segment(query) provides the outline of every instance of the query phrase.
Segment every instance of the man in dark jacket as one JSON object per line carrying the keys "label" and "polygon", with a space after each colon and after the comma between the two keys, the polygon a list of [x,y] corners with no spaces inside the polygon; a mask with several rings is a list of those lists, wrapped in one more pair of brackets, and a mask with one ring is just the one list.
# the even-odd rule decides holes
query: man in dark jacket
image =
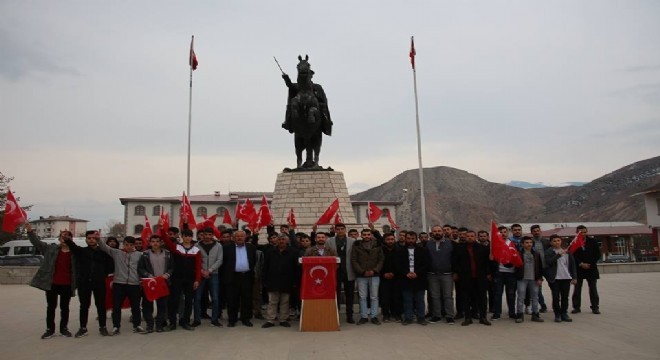
{"label": "man in dark jacket", "polygon": [[429,256],[427,250],[416,246],[417,238],[417,234],[412,231],[406,231],[406,247],[399,250],[396,263],[396,275],[399,280],[403,298],[404,318],[401,324],[406,325],[412,324],[413,310],[413,302],[416,312],[417,320],[420,325],[426,325],[429,323],[424,319],[425,313],[425,309],[424,296],[427,285],[427,274],[429,270]]}
{"label": "man in dark jacket", "polygon": [[106,291],[106,277],[114,267],[110,256],[98,248],[99,234],[95,231],[91,230],[86,232],[86,239],[87,247],[79,247],[71,238],[67,238],[65,242],[76,257],[76,263],[78,267],[78,290],[80,305],[79,318],[80,328],[74,337],[79,338],[88,335],[87,329],[89,310],[91,303],[91,298],[93,293],[96,308],[100,334],[103,336],[109,336],[106,326],[107,319],[105,303]]}
{"label": "man in dark jacket", "polygon": [[289,238],[287,234],[283,233],[277,236],[276,247],[272,249],[264,254],[263,277],[263,282],[268,293],[268,304],[266,321],[261,328],[269,328],[274,326],[278,316],[278,306],[279,308],[279,324],[284,327],[291,327],[288,321],[289,313],[289,303],[290,295],[294,287],[298,266],[297,262],[298,256],[296,249],[288,246]]}
{"label": "man in dark jacket", "polygon": [[253,326],[250,320],[253,315],[253,299],[254,271],[256,263],[256,247],[250,243],[246,243],[246,232],[241,230],[234,232],[234,242],[223,247],[223,269],[222,280],[225,285],[227,295],[228,317],[228,327],[235,327],[238,318],[239,306],[240,308],[240,320],[243,325],[249,327]]}
{"label": "man in dark jacket", "polygon": [[392,233],[387,233],[384,237],[382,248],[384,259],[381,271],[381,280],[379,289],[380,291],[379,298],[383,316],[383,322],[400,319],[402,311],[402,298],[401,291],[399,287],[399,280],[395,277],[396,269],[396,264],[397,254],[399,249],[396,245],[396,236]]}
{"label": "man in dark jacket", "polygon": [[[153,278],[161,276],[168,282],[173,272],[173,260],[170,252],[162,248],[161,239],[159,235],[152,235],[149,240],[150,249],[144,251],[138,265],[138,272],[142,278]],[[156,302],[157,312],[155,324],[156,332],[164,332],[163,324],[165,323],[168,314],[167,309],[168,296],[164,296],[153,301],[148,301],[145,296],[143,304],[143,315],[147,327],[146,330],[150,334],[154,329],[154,319],[153,314],[154,302]]]}
{"label": "man in dark jacket", "polygon": [[577,268],[577,282],[574,287],[572,298],[572,303],[573,309],[571,313],[577,313],[581,312],[581,295],[583,282],[586,280],[589,288],[589,295],[592,313],[595,314],[600,314],[599,305],[599,296],[597,288],[597,281],[599,278],[599,273],[597,263],[601,256],[601,252],[597,242],[594,238],[587,238],[588,229],[583,225],[577,226],[577,232],[582,232],[585,239],[585,244],[576,250],[573,254]]}
{"label": "man in dark jacket", "polygon": [[492,279],[492,264],[489,258],[489,248],[481,245],[477,243],[477,236],[476,232],[471,230],[466,233],[466,242],[455,246],[453,255],[454,271],[454,279],[458,281],[462,289],[461,293],[462,297],[461,301],[466,315],[461,325],[466,326],[472,324],[472,314],[478,314],[480,323],[488,326],[492,325],[487,319],[486,295],[488,284]]}
{"label": "man in dark jacket", "polygon": [[[371,315],[371,322],[376,325],[381,325],[377,317],[378,309],[378,296],[380,280],[379,275],[383,265],[384,257],[380,245],[374,240],[370,229],[364,229],[361,233],[362,240],[356,241],[353,246],[350,259],[352,268],[354,271],[357,279],[360,310],[360,318],[358,325],[364,324],[369,321],[368,316]],[[370,300],[370,305],[367,304],[367,295]],[[368,311],[370,307],[370,314]]]}

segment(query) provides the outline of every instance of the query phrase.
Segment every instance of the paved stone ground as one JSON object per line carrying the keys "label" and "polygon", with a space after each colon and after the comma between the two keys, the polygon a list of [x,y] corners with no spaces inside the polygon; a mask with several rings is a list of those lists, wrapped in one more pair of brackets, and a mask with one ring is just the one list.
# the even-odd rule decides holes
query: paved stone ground
{"label": "paved stone ground", "polygon": [[[660,297],[660,273],[640,273],[636,274],[605,274],[599,282],[602,315],[594,315],[589,312],[573,315],[574,323],[553,323],[550,314],[545,314],[546,322],[540,324],[527,321],[519,325],[508,319],[495,322],[491,327],[476,324],[466,327],[441,323],[422,326],[416,324],[405,327],[393,322],[377,326],[370,324],[359,326],[343,324],[341,332],[323,333],[299,333],[296,327],[261,329],[262,321],[255,321],[255,327],[215,328],[209,326],[207,320],[193,332],[179,330],[169,333],[142,335],[131,333],[127,310],[124,315],[121,335],[107,338],[101,337],[94,326],[90,327],[90,335],[80,339],[57,336],[47,340],[39,339],[45,328],[45,297],[42,291],[23,285],[0,285],[0,358],[5,359],[156,359],[160,360],[181,358],[196,359],[414,359],[660,359],[660,315],[657,310]],[[74,297],[71,308],[70,329],[74,334],[78,327],[78,300]],[[583,299],[587,299],[582,308],[588,309],[588,297],[585,283]],[[550,292],[544,286],[547,299]],[[95,316],[90,314],[91,325]]]}

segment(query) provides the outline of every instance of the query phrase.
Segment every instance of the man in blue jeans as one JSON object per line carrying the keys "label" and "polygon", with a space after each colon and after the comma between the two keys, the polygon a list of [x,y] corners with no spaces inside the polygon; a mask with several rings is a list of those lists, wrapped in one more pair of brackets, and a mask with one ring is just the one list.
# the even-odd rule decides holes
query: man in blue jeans
{"label": "man in blue jeans", "polygon": [[[378,310],[380,275],[383,266],[384,258],[383,252],[380,245],[374,240],[370,229],[364,229],[361,233],[361,240],[356,241],[353,246],[351,254],[351,264],[357,278],[360,310],[360,319],[357,324],[359,325],[366,324],[369,320],[369,314],[371,317],[371,322],[376,325],[381,325],[377,317]],[[370,312],[368,312],[367,296],[370,300]]]}
{"label": "man in blue jeans", "polygon": [[396,262],[396,276],[400,282],[403,300],[404,318],[401,325],[407,325],[412,324],[413,310],[413,302],[416,312],[417,322],[421,325],[427,325],[428,323],[425,319],[425,308],[424,297],[427,284],[427,273],[429,270],[429,256],[426,248],[416,247],[417,235],[414,231],[408,231],[405,238],[406,246],[398,251]]}
{"label": "man in blue jeans", "polygon": [[219,314],[220,310],[219,303],[219,279],[218,270],[222,264],[223,258],[223,248],[214,238],[212,229],[206,228],[198,233],[201,241],[196,245],[199,249],[202,258],[201,271],[201,281],[195,293],[194,316],[194,320],[191,325],[195,327],[201,325],[201,318],[202,308],[201,310],[202,297],[206,295],[207,289],[210,289],[212,310],[211,321],[211,326],[221,327],[219,320]]}
{"label": "man in blue jeans", "polygon": [[[502,295],[506,289],[506,298],[509,318],[516,319],[515,312],[517,283],[517,279],[514,266],[510,263],[507,264],[496,264],[496,269],[494,272],[493,282],[494,292],[494,304],[492,320],[498,320],[501,318],[502,308]],[[507,228],[502,226],[501,225],[498,229],[505,240],[506,245],[509,246],[512,241],[506,238]]]}

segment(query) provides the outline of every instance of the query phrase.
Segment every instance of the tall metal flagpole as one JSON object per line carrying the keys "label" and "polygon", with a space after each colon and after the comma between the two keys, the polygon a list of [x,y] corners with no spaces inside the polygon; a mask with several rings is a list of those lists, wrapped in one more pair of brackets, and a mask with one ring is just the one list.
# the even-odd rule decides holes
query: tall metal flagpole
{"label": "tall metal flagpole", "polygon": [[415,101],[416,121],[418,152],[419,171],[420,185],[421,205],[422,225],[423,231],[427,231],[425,196],[423,174],[422,156],[421,147],[421,142],[420,127],[418,105],[418,97],[416,77],[415,58],[416,52],[414,46],[414,36],[411,36],[411,46],[410,55],[413,72]]}
{"label": "tall metal flagpole", "polygon": [[190,169],[191,147],[191,119],[192,97],[192,91],[193,69],[193,64],[196,59],[194,59],[195,55],[194,54],[193,46],[194,42],[194,34],[191,40],[189,59],[190,70],[189,93],[189,100],[188,133],[187,156],[187,181],[186,194],[190,195]]}

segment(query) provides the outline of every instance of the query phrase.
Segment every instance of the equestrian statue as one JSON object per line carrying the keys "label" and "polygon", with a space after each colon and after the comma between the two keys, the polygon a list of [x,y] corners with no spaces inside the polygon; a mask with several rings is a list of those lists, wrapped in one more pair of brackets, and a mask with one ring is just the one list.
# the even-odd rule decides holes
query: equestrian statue
{"label": "equestrian statue", "polygon": [[[304,59],[298,55],[297,73],[297,82],[293,83],[287,74],[282,71],[282,76],[288,88],[288,96],[285,119],[282,127],[294,135],[294,139],[297,164],[297,170],[325,170],[319,164],[319,156],[321,149],[323,133],[331,137],[333,124],[331,120],[327,104],[327,98],[321,85],[311,82],[314,74],[308,61],[309,58],[307,54]],[[302,152],[307,152],[303,163]]]}

